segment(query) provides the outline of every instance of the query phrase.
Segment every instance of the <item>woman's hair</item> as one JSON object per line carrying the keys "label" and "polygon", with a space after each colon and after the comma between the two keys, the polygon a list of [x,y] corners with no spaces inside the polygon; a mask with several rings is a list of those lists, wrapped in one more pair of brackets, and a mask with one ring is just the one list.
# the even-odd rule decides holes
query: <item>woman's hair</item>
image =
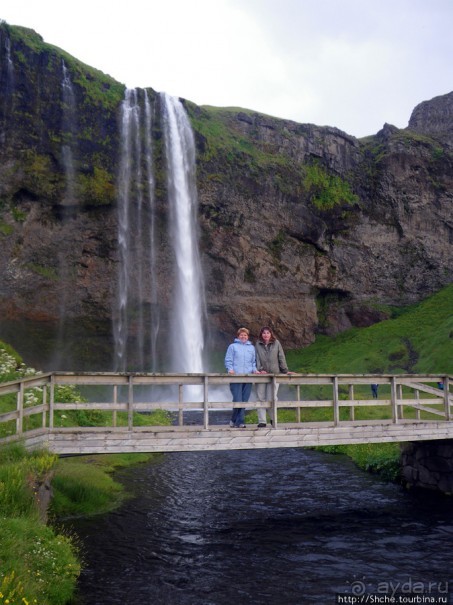
{"label": "woman's hair", "polygon": [[271,335],[271,339],[269,340],[273,341],[276,339],[272,329],[268,326],[263,326],[260,331],[259,336],[260,341],[262,339],[262,335],[264,331],[269,331]]}
{"label": "woman's hair", "polygon": [[237,334],[238,338],[241,333],[246,333],[248,338],[250,332],[249,331],[247,328],[243,327],[242,327],[238,329]]}

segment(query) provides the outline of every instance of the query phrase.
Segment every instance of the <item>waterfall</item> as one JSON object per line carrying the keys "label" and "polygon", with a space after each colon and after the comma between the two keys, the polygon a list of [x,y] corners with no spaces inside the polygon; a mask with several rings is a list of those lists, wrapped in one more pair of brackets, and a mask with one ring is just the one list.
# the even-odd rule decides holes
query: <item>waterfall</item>
{"label": "waterfall", "polygon": [[[203,372],[202,358],[203,346],[202,315],[204,308],[203,287],[198,249],[197,208],[197,195],[195,179],[195,149],[192,131],[182,103],[167,95],[161,95],[163,131],[167,163],[168,202],[171,246],[174,252],[175,264],[174,275],[165,274],[158,279],[156,229],[155,186],[152,130],[153,122],[153,106],[146,90],[128,89],[121,107],[120,156],[117,190],[118,216],[118,285],[116,309],[114,315],[115,369],[120,372],[129,369],[140,371],[161,371],[166,368],[176,372]],[[159,310],[163,302],[157,294],[165,290],[173,284],[169,334],[162,335]],[[148,305],[151,313],[144,313]]]}
{"label": "waterfall", "polygon": [[62,146],[62,158],[65,172],[66,182],[66,186],[64,198],[62,204],[65,206],[72,206],[76,204],[75,185],[75,174],[73,148],[74,148],[74,136],[77,130],[76,121],[76,105],[74,92],[70,76],[64,61],[62,61],[62,99],[63,103],[62,124],[62,135],[66,141]]}
{"label": "waterfall", "polygon": [[171,340],[173,344],[172,371],[197,373],[203,371],[203,362],[202,358],[204,342],[202,320],[203,304],[203,290],[201,266],[198,249],[197,206],[197,194],[195,176],[195,145],[192,130],[183,106],[179,100],[163,93],[164,132],[168,174],[167,179],[168,186],[172,239],[176,262],[176,286],[173,297],[174,305]]}
{"label": "waterfall", "polygon": [[[115,367],[117,371],[124,371],[130,366],[138,372],[155,368],[156,329],[155,325],[157,320],[151,319],[151,328],[147,325],[144,310],[149,301],[148,291],[151,291],[151,307],[156,296],[154,245],[154,186],[151,133],[152,129],[152,117],[151,104],[145,90],[143,95],[144,113],[141,107],[139,89],[127,89],[121,108],[121,136],[120,164],[118,180],[118,230],[119,264],[117,303],[117,316],[114,323],[115,357]],[[151,344],[147,337],[151,333]]]}
{"label": "waterfall", "polygon": [[138,370],[143,370],[145,362],[145,329],[143,309],[144,295],[144,253],[146,246],[143,230],[143,206],[144,202],[143,189],[141,127],[141,109],[139,104],[137,91],[135,88],[133,106],[130,113],[131,120],[132,154],[133,163],[131,172],[132,180],[132,201],[136,206],[135,215],[133,219],[134,228],[131,234],[133,238],[130,242],[132,249],[133,269],[136,273],[135,298],[137,302],[135,313],[135,322],[136,362]]}
{"label": "waterfall", "polygon": [[8,126],[8,116],[13,113],[14,109],[15,72],[14,69],[14,65],[11,56],[11,40],[6,36],[4,40],[4,45],[0,46],[1,52],[5,51],[6,65],[6,79],[5,83],[1,82],[1,72],[0,77],[1,87],[4,88],[3,105],[2,109],[3,117],[0,132],[0,143],[4,145],[6,138],[6,133]]}
{"label": "waterfall", "polygon": [[5,38],[5,45],[7,65],[7,72],[6,93],[8,96],[13,94],[15,85],[15,81],[14,66],[11,56],[11,43],[9,38]]}
{"label": "waterfall", "polygon": [[157,359],[157,340],[159,331],[160,317],[157,293],[156,250],[155,199],[155,185],[153,171],[152,138],[152,114],[151,105],[147,91],[145,89],[145,155],[146,177],[148,201],[150,212],[149,237],[149,249],[150,297],[151,308],[150,319],[150,353],[151,359],[150,368],[152,372],[156,372],[158,368]]}
{"label": "waterfall", "polygon": [[[62,139],[61,156],[65,177],[65,188],[61,204],[61,233],[66,242],[70,231],[69,222],[74,219],[77,204],[76,187],[76,173],[74,159],[75,136],[77,132],[77,122],[76,118],[77,112],[75,96],[69,72],[64,61],[62,59],[61,92],[62,109],[61,122],[61,135]],[[71,281],[71,271],[68,262],[66,246],[59,246],[57,251],[58,275],[61,285],[61,292],[58,298],[58,322],[56,336],[56,344],[52,363],[54,367],[63,369],[62,366],[71,367],[72,350],[68,343],[66,319],[68,302],[69,302],[71,289],[68,285]]]}
{"label": "waterfall", "polygon": [[121,107],[121,128],[120,132],[121,142],[121,151],[118,185],[118,232],[119,266],[117,301],[117,311],[118,315],[114,324],[115,356],[115,371],[125,371],[127,360],[128,321],[129,283],[129,277],[132,267],[131,263],[130,218],[131,160],[131,134],[134,116],[134,108],[136,104],[136,91],[126,89],[125,98]]}

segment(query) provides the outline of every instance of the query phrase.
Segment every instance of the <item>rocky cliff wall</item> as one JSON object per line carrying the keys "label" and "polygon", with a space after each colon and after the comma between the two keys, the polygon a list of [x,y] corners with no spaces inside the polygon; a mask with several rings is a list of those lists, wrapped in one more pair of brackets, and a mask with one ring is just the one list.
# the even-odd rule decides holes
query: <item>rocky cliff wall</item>
{"label": "rocky cliff wall", "polygon": [[[400,130],[387,124],[374,136],[360,141],[337,129],[280,120],[250,111],[201,107],[185,102],[197,141],[200,241],[206,286],[207,323],[214,340],[226,342],[239,324],[247,324],[255,333],[263,323],[272,324],[286,346],[302,346],[312,342],[317,332],[333,334],[352,326],[365,326],[388,316],[388,308],[418,301],[452,281],[453,222],[452,217],[453,173],[450,112],[452,93],[416,107],[407,129]],[[30,320],[54,322],[70,321],[109,333],[118,280],[117,217],[116,209],[120,140],[120,107],[125,87],[46,43],[34,32],[1,24],[0,29],[0,274],[0,327]],[[154,113],[153,132],[162,338],[172,297],[172,261],[168,238],[168,219],[158,96],[149,88]],[[63,91],[64,69],[69,75],[74,97],[71,105]],[[67,149],[71,149],[73,168],[70,195],[68,189]],[[144,300],[139,302],[151,313],[149,291],[145,287]]]}
{"label": "rocky cliff wall", "polygon": [[413,487],[438,491],[448,495],[453,495],[453,444],[451,440],[437,440],[433,441],[408,443],[404,445],[402,451],[402,478],[407,487]]}

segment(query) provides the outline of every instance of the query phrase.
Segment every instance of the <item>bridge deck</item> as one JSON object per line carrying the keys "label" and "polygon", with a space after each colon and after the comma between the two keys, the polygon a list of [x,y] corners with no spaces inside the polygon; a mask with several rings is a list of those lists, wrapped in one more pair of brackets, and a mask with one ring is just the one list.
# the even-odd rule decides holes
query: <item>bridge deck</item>
{"label": "bridge deck", "polygon": [[397,424],[388,421],[370,424],[365,423],[355,424],[347,422],[340,426],[314,426],[294,427],[283,425],[276,429],[259,429],[254,426],[246,429],[233,429],[223,426],[212,426],[208,429],[197,427],[137,427],[132,431],[122,428],[101,429],[96,427],[79,429],[59,429],[51,431],[35,431],[27,436],[26,443],[28,448],[47,447],[52,451],[59,454],[161,452],[277,448],[302,447],[359,443],[398,442],[453,438],[453,423],[437,422],[419,422],[403,421]]}
{"label": "bridge deck", "polygon": [[[27,448],[47,447],[58,454],[189,451],[296,447],[377,442],[399,442],[453,438],[451,377],[436,375],[288,375],[277,376],[261,375],[234,376],[211,375],[76,374],[50,373],[0,385],[0,403],[15,400],[11,410],[0,414],[0,443],[23,440]],[[287,386],[286,401],[278,401],[275,388],[273,398],[264,404],[278,416],[276,425],[258,429],[255,423],[241,429],[231,428],[225,423],[233,405],[251,410],[263,404],[254,401],[234,404],[230,401],[213,401],[212,387],[227,386],[232,380],[246,382],[265,382]],[[59,401],[58,386],[76,385],[78,389],[101,388],[95,395],[98,400],[102,391],[102,401]],[[62,426],[71,412],[100,412],[103,426]],[[166,426],[137,425],[142,419],[158,409],[172,410],[175,425]],[[146,387],[176,387],[176,399],[171,400],[167,391],[163,400],[146,401]],[[370,384],[379,384],[383,391],[381,399],[367,399]],[[185,389],[202,386],[201,401],[193,401],[193,392],[184,397]],[[304,414],[314,411],[328,419],[313,422]],[[283,410],[290,410],[292,422],[281,422]],[[379,417],[357,418],[370,410]],[[219,412],[223,412],[223,424],[219,424]],[[124,425],[120,426],[121,413]]]}

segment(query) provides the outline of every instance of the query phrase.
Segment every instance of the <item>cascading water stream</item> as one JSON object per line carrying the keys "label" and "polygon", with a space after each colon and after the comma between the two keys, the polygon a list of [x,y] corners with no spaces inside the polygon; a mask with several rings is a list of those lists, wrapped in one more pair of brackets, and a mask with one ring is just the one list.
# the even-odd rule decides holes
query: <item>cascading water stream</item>
{"label": "cascading water stream", "polygon": [[149,206],[150,212],[149,235],[149,249],[148,254],[150,277],[150,301],[151,305],[150,322],[150,353],[151,359],[150,368],[152,372],[156,372],[158,368],[157,359],[157,343],[160,321],[160,317],[157,293],[157,281],[156,240],[155,209],[155,183],[153,171],[152,120],[152,109],[147,90],[144,91],[145,114],[145,143],[144,148],[145,154],[146,180]]}
{"label": "cascading water stream", "polygon": [[172,360],[172,371],[197,373],[203,371],[203,350],[204,344],[202,318],[204,304],[202,274],[198,249],[197,206],[197,196],[195,176],[195,145],[192,130],[183,106],[179,100],[164,93],[160,96],[163,101],[165,142],[168,174],[167,178],[172,231],[172,242],[175,254],[177,271],[174,298],[174,310],[172,322],[172,341],[174,345]]}
{"label": "cascading water stream", "polygon": [[7,65],[7,71],[6,94],[11,95],[14,91],[15,84],[15,80],[14,65],[11,56],[11,43],[9,38],[5,38],[5,46]]}
{"label": "cascading water stream", "polygon": [[65,142],[62,146],[62,156],[66,180],[66,184],[65,195],[63,201],[63,205],[68,206],[76,205],[75,184],[74,151],[74,135],[77,131],[76,118],[76,105],[75,96],[70,76],[64,61],[62,61],[62,104],[63,108],[62,121],[62,132]]}
{"label": "cascading water stream", "polygon": [[[62,101],[61,134],[62,138],[61,155],[65,178],[65,189],[61,205],[61,221],[62,237],[65,237],[65,232],[69,230],[67,226],[69,222],[74,219],[77,204],[76,183],[76,172],[74,160],[74,150],[76,145],[77,121],[77,108],[75,95],[69,72],[63,59],[61,65],[62,72],[61,79],[61,97]],[[66,321],[67,307],[70,294],[70,289],[67,285],[70,280],[70,267],[65,246],[60,246],[57,253],[58,271],[58,276],[62,285],[60,295],[58,299],[58,322],[56,338],[56,345],[52,362],[53,368],[71,367],[72,350],[68,342],[66,331]]]}
{"label": "cascading water stream", "polygon": [[10,38],[6,37],[3,44],[0,46],[1,54],[5,53],[7,69],[6,72],[6,81],[1,83],[1,87],[4,89],[3,102],[3,118],[0,130],[0,143],[4,145],[5,141],[7,124],[7,115],[12,114],[14,107],[15,76],[14,65],[11,56],[11,43]]}
{"label": "cascading water stream", "polygon": [[[155,260],[154,189],[152,146],[152,112],[151,105],[147,92],[143,91],[143,108],[140,102],[141,95],[138,89],[127,89],[121,110],[121,147],[120,168],[118,182],[118,214],[119,269],[117,310],[117,316],[114,327],[115,349],[115,367],[117,371],[125,371],[129,365],[139,371],[156,370],[156,345],[158,325]],[[147,325],[144,310],[151,299],[151,328]],[[133,362],[130,354],[133,345]]]}
{"label": "cascading water stream", "polygon": [[[166,368],[176,372],[202,372],[203,333],[202,318],[204,307],[203,285],[198,247],[197,210],[197,195],[195,179],[195,148],[193,134],[182,103],[166,94],[161,95],[162,118],[167,165],[168,202],[171,246],[174,250],[175,266],[174,276],[165,274],[159,283],[157,263],[155,189],[152,136],[152,105],[146,90],[142,94],[136,89],[126,91],[121,110],[121,144],[118,183],[118,234],[119,266],[116,316],[114,322],[115,370],[161,371]],[[174,284],[170,316],[170,335],[161,338],[158,292],[164,290],[170,277]],[[149,319],[144,310],[148,304],[150,309]],[[174,348],[166,351],[169,341]],[[161,360],[170,358],[169,366]]]}
{"label": "cascading water stream", "polygon": [[136,92],[127,88],[121,108],[121,154],[118,184],[118,233],[119,267],[117,299],[117,316],[114,325],[115,355],[115,371],[125,371],[127,361],[126,356],[127,350],[128,328],[129,277],[131,269],[131,256],[129,232],[130,222],[131,160],[131,132],[135,93]]}

